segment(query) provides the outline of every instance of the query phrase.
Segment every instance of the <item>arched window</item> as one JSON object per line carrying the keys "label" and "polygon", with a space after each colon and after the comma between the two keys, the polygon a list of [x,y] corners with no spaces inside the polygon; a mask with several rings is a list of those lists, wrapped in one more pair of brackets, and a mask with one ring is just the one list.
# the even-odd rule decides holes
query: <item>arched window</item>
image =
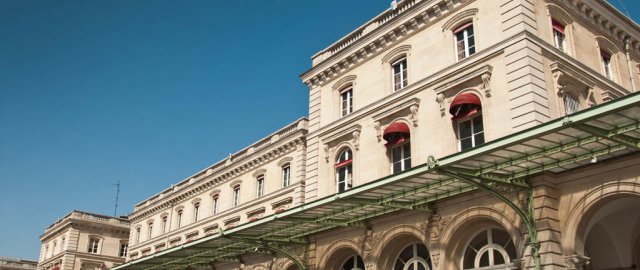
{"label": "arched window", "polygon": [[477,95],[470,93],[465,93],[457,96],[451,103],[449,111],[452,116],[452,120],[455,121],[455,126],[457,127],[458,143],[460,151],[466,150],[484,143],[484,133],[482,116],[481,111],[481,101]]}
{"label": "arched window", "polygon": [[361,257],[357,255],[355,255],[350,257],[345,261],[340,269],[341,270],[365,270],[364,262],[363,261]]}
{"label": "arched window", "polygon": [[503,269],[511,263],[511,260],[516,258],[516,250],[513,242],[509,234],[503,230],[495,228],[490,228],[479,233],[473,238],[465,248],[463,260],[463,269]]}
{"label": "arched window", "polygon": [[411,145],[409,140],[410,136],[410,129],[405,123],[399,122],[395,122],[391,124],[384,130],[383,137],[387,142],[386,146],[389,150],[391,161],[391,169],[392,173],[397,173],[411,168]]}
{"label": "arched window", "polygon": [[286,164],[282,165],[282,186],[285,187],[289,186],[290,184],[291,172],[290,163],[284,163]]}
{"label": "arched window", "polygon": [[400,253],[395,261],[393,270],[430,270],[432,266],[429,253],[425,245],[419,243],[415,243],[408,246]]}
{"label": "arched window", "polygon": [[353,159],[352,151],[348,148],[341,151],[336,161],[335,167],[336,173],[337,191],[342,192],[351,188],[352,186],[352,179],[353,169],[352,165]]}
{"label": "arched window", "polygon": [[474,54],[475,52],[475,41],[473,24],[471,21],[464,23],[453,31],[454,37],[455,35],[457,61],[459,61],[464,59]]}

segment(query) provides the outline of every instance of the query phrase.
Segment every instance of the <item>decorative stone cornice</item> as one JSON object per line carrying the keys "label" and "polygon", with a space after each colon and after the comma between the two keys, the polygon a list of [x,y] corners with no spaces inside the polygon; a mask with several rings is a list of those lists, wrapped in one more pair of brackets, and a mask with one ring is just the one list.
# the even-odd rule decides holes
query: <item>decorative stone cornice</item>
{"label": "decorative stone cornice", "polygon": [[[396,13],[389,13],[388,17],[380,17],[370,22],[369,31],[365,31],[368,27],[362,27],[328,48],[314,56],[314,61],[321,59],[312,69],[301,75],[305,84],[311,88],[323,85],[361,63],[380,53],[386,49],[393,46],[427,26],[432,24],[469,3],[474,1],[466,0],[448,0],[430,1],[406,0],[402,3],[403,7]],[[402,19],[401,23],[391,19]],[[391,24],[397,25],[391,29]]]}
{"label": "decorative stone cornice", "polygon": [[[589,0],[553,0],[551,1],[561,4],[575,14],[579,16],[583,21],[587,22],[605,34],[622,44],[627,37],[631,39],[631,43],[632,51],[637,54],[640,52],[640,30],[637,25],[635,25],[627,17],[627,22],[621,18],[626,18],[626,17],[618,12],[613,10],[605,3],[600,3]],[[602,14],[607,10],[615,15]],[[625,24],[628,29],[623,29],[621,24]]]}
{"label": "decorative stone cornice", "polygon": [[305,144],[304,138],[300,136],[271,150],[247,160],[220,173],[216,177],[208,176],[209,179],[198,185],[193,186],[181,191],[177,194],[171,194],[172,198],[167,198],[162,202],[147,209],[143,208],[130,215],[130,222],[136,222],[163,210],[170,208],[174,205],[179,204],[205,192],[212,188],[233,180],[243,174],[254,169],[294,151],[299,147]]}

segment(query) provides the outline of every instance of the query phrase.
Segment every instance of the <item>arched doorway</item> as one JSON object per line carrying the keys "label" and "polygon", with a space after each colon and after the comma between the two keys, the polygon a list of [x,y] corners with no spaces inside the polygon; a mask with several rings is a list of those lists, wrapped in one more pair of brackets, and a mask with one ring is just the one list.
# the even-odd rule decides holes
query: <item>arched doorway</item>
{"label": "arched doorway", "polygon": [[640,265],[638,262],[638,254],[640,254],[640,219],[640,196],[626,196],[608,200],[598,205],[586,215],[584,220],[582,220],[581,225],[584,242],[584,255],[589,258],[589,263],[584,267],[588,270],[623,269],[640,269]]}

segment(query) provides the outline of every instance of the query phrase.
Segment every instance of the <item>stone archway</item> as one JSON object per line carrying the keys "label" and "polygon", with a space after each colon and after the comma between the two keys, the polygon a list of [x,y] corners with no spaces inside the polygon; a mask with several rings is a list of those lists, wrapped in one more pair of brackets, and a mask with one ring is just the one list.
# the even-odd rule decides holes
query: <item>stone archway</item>
{"label": "stone archway", "polygon": [[600,203],[594,206],[583,219],[579,227],[580,231],[578,232],[584,240],[583,255],[589,258],[585,268],[589,270],[622,269],[640,269],[637,263],[637,257],[640,252],[637,244],[640,240],[640,196],[616,196]]}

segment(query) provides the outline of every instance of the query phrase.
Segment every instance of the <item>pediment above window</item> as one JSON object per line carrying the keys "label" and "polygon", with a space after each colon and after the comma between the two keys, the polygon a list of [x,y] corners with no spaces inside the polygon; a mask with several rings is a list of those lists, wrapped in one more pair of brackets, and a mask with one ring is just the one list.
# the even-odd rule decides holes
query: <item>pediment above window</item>
{"label": "pediment above window", "polygon": [[325,153],[325,158],[328,163],[329,158],[337,146],[343,145],[346,142],[349,146],[353,146],[354,150],[359,150],[359,143],[362,126],[360,125],[354,125],[345,129],[335,130],[330,130],[319,136],[323,142],[323,146]]}
{"label": "pediment above window", "polygon": [[596,104],[596,98],[594,95],[594,87],[595,83],[590,79],[579,71],[568,65],[558,62],[554,62],[549,65],[552,73],[555,92],[559,97],[563,97],[568,93],[578,97],[586,106],[590,107]]}
{"label": "pediment above window", "polygon": [[445,117],[447,109],[455,96],[465,90],[473,89],[479,96],[483,96],[488,98],[491,97],[491,81],[493,69],[492,65],[485,65],[481,67],[466,73],[451,73],[448,75],[443,77],[434,89],[436,93],[436,100],[439,104],[441,117]]}
{"label": "pediment above window", "polygon": [[418,127],[418,112],[420,101],[418,98],[414,98],[392,107],[387,109],[376,114],[372,117],[374,121],[374,127],[376,130],[376,135],[379,143],[382,139],[382,132],[384,127],[395,121],[399,119],[408,119],[414,127]]}

